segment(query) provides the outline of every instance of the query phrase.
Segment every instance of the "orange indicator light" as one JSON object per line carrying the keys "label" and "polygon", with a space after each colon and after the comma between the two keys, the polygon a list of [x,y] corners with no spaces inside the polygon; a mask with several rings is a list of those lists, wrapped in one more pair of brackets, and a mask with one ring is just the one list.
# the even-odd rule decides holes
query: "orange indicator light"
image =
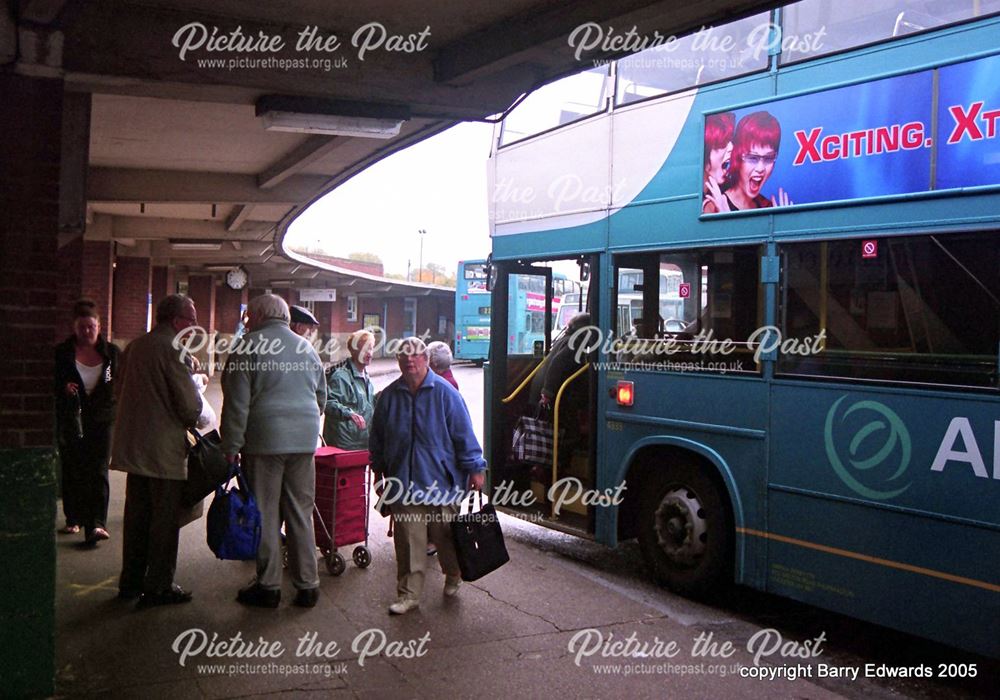
{"label": "orange indicator light", "polygon": [[632,406],[634,399],[634,384],[630,381],[617,381],[617,404],[624,406]]}

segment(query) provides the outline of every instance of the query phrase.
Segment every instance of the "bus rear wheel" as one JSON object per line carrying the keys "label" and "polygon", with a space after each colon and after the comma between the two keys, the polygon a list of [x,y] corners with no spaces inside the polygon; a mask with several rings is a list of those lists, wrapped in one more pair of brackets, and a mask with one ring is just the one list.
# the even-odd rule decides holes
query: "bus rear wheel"
{"label": "bus rear wheel", "polygon": [[646,563],[659,583],[680,594],[695,598],[709,597],[732,581],[733,529],[724,494],[719,486],[696,465],[681,463],[648,473],[640,503],[639,541]]}

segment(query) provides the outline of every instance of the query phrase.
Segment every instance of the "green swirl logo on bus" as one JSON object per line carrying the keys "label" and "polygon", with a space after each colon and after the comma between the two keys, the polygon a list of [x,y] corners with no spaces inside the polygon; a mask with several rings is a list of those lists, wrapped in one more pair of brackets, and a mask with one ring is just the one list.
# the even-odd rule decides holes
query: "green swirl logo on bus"
{"label": "green swirl logo on bus", "polygon": [[[902,484],[899,480],[908,469],[911,458],[911,439],[907,429],[897,414],[882,403],[869,400],[858,401],[841,413],[841,405],[847,397],[843,396],[832,405],[826,416],[824,439],[826,452],[831,465],[841,480],[856,493],[871,500],[886,500],[898,496],[909,488],[910,483]],[[841,451],[846,445],[847,453],[842,457]]]}

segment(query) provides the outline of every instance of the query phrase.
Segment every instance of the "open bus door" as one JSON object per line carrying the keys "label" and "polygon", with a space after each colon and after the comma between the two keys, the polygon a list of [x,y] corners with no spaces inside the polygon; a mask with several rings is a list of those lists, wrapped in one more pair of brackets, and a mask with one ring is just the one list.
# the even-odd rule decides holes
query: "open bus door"
{"label": "open bus door", "polygon": [[[530,264],[518,261],[497,261],[492,263],[492,322],[487,422],[488,446],[495,503],[509,513],[577,534],[591,534],[594,530],[594,511],[572,495],[594,487],[595,478],[596,373],[584,357],[581,363],[565,356],[568,334],[554,334],[553,327],[558,310],[554,304],[552,261]],[[558,428],[554,438],[553,462],[545,464],[531,464],[515,460],[510,451],[514,433],[521,416],[542,418]],[[590,280],[580,307],[596,319],[596,280]],[[579,259],[579,282],[586,283],[590,271],[598,268],[595,255]],[[542,385],[552,387],[548,408],[538,406]],[[564,495],[558,514],[550,497]],[[545,376],[551,366],[555,375]]]}

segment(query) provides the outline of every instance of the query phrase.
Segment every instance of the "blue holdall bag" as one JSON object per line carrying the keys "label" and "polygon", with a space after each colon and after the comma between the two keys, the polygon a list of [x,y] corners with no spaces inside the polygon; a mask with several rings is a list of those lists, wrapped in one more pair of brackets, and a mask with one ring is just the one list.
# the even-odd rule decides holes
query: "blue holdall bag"
{"label": "blue holdall bag", "polygon": [[[242,471],[236,462],[230,466],[229,478],[216,488],[215,496],[209,510],[207,518],[207,543],[218,559],[227,560],[252,560],[256,558],[261,536],[261,516],[252,492],[247,485]],[[231,488],[227,488],[234,477],[237,484]]]}

